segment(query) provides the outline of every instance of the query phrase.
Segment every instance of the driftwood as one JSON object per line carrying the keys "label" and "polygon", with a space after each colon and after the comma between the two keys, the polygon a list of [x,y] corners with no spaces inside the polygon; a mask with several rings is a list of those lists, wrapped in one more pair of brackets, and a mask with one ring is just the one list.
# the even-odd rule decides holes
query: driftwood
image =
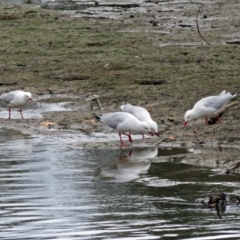
{"label": "driftwood", "polygon": [[238,162],[236,163],[230,167],[230,168],[226,170],[226,174],[230,174],[234,173],[235,169],[239,167],[240,167],[240,162]]}
{"label": "driftwood", "polygon": [[[84,100],[89,101],[96,101],[98,105],[99,109],[99,110],[103,110],[103,108],[101,104],[100,99],[99,100],[100,96],[98,95],[91,95],[93,96],[89,96]],[[92,110],[93,106],[91,103],[91,108]]]}
{"label": "driftwood", "polygon": [[228,104],[221,110],[222,111],[218,113],[218,117],[216,116],[211,117],[207,122],[209,125],[215,124],[223,114],[225,111],[226,110],[231,107],[235,106],[239,104],[239,102],[233,102]]}

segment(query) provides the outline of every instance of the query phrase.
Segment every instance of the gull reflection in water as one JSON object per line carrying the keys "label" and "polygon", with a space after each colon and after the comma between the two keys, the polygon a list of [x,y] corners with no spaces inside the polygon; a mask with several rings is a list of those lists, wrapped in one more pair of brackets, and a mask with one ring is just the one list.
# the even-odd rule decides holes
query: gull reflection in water
{"label": "gull reflection in water", "polygon": [[134,148],[127,151],[127,153],[125,149],[125,151],[121,150],[118,161],[106,167],[101,167],[103,168],[98,169],[98,176],[108,178],[112,178],[115,180],[113,181],[122,182],[126,182],[135,180],[140,178],[140,174],[143,173],[147,172],[150,167],[151,163],[150,158],[157,156],[158,152],[158,148],[154,147],[147,147],[141,148],[137,147],[139,148]]}

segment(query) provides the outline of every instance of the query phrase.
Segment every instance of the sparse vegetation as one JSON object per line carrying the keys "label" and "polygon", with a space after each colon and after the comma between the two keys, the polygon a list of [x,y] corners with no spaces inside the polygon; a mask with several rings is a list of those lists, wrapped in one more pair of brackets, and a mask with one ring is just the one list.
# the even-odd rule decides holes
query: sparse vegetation
{"label": "sparse vegetation", "polygon": [[[175,123],[168,123],[172,126],[171,133],[178,135],[180,139],[188,140],[183,133],[181,125],[185,111],[193,106],[196,101],[205,96],[219,93],[224,89],[231,91],[240,89],[240,72],[239,67],[240,53],[240,46],[237,41],[233,44],[224,44],[238,35],[240,18],[239,12],[240,6],[237,2],[215,1],[205,6],[199,16],[199,23],[203,36],[212,44],[206,45],[198,35],[195,23],[197,8],[187,7],[181,11],[172,12],[182,19],[181,21],[190,22],[190,27],[184,25],[178,26],[178,19],[156,17],[156,24],[151,24],[147,16],[143,15],[132,18],[126,15],[120,20],[73,18],[69,15],[54,11],[31,7],[30,5],[0,5],[0,12],[0,64],[1,84],[16,82],[15,86],[7,86],[8,89],[23,88],[30,88],[33,93],[45,93],[47,88],[55,93],[62,92],[82,95],[89,94],[100,94],[103,105],[118,107],[124,100],[136,104],[147,105],[153,108],[152,115],[160,124],[163,120],[168,125],[167,117],[173,118]],[[218,131],[213,135],[215,139],[227,139],[227,133],[231,132],[232,136],[239,134],[239,104],[228,112],[225,116],[227,124],[219,126]],[[202,19],[203,14],[211,17]],[[203,133],[203,138],[209,135]],[[191,130],[187,130],[190,135]]]}

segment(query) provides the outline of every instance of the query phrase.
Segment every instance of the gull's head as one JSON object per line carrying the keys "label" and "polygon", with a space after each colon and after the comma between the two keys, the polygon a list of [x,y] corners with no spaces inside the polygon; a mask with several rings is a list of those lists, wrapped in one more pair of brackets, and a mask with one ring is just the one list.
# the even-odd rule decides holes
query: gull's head
{"label": "gull's head", "polygon": [[151,130],[148,123],[143,121],[141,123],[141,128],[142,128],[140,132],[146,133],[150,133],[152,136]]}
{"label": "gull's head", "polygon": [[185,114],[184,119],[184,128],[191,120],[195,119],[194,115],[192,110],[188,110]]}
{"label": "gull's head", "polygon": [[25,100],[28,101],[32,101],[32,94],[29,92],[25,92],[24,97]]}
{"label": "gull's head", "polygon": [[132,105],[126,102],[122,102],[124,103],[120,106],[120,108],[123,112],[127,112],[127,108]]}
{"label": "gull's head", "polygon": [[120,108],[123,112],[124,110],[124,105],[121,105]]}
{"label": "gull's head", "polygon": [[159,136],[158,127],[157,123],[155,121],[151,121],[149,124],[150,128],[150,130],[152,134],[151,133],[152,136],[155,135]]}

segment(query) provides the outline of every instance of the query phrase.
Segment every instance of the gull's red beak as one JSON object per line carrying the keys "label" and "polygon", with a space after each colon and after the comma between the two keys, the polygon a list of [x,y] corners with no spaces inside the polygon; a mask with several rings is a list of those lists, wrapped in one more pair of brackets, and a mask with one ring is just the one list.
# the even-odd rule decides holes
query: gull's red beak
{"label": "gull's red beak", "polygon": [[153,136],[155,135],[151,132],[148,133],[152,136]]}
{"label": "gull's red beak", "polygon": [[185,121],[183,125],[184,125],[185,128],[188,123],[188,121]]}
{"label": "gull's red beak", "polygon": [[155,133],[155,136],[156,134],[159,138],[160,136],[159,132]]}
{"label": "gull's red beak", "polygon": [[30,101],[32,101],[32,98],[29,98]]}

